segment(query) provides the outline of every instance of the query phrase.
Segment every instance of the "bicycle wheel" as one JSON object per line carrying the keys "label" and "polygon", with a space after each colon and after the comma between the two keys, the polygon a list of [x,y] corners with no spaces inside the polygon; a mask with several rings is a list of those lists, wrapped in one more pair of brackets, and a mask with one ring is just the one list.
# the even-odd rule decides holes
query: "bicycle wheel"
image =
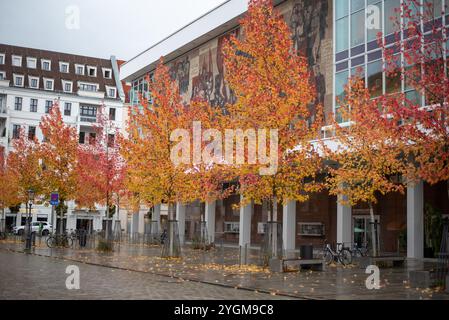
{"label": "bicycle wheel", "polygon": [[47,246],[50,248],[54,248],[56,240],[53,236],[50,236],[46,241]]}
{"label": "bicycle wheel", "polygon": [[327,265],[331,264],[333,260],[333,256],[331,252],[327,251],[325,251],[323,255],[323,258],[325,262]]}
{"label": "bicycle wheel", "polygon": [[344,265],[348,265],[352,263],[352,256],[351,252],[347,249],[342,249],[340,253],[339,254],[339,258],[340,262]]}

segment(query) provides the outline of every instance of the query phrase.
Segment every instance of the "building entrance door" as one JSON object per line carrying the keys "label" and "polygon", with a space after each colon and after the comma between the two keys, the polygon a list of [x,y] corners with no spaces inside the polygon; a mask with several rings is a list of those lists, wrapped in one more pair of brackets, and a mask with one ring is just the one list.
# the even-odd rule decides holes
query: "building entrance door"
{"label": "building entrance door", "polygon": [[[358,216],[353,216],[353,243],[360,247],[371,244],[372,235],[371,228],[371,217],[368,215],[362,215]],[[375,217],[375,238],[376,236],[378,246],[379,246],[380,234],[379,226],[380,224],[380,218],[377,214]]]}

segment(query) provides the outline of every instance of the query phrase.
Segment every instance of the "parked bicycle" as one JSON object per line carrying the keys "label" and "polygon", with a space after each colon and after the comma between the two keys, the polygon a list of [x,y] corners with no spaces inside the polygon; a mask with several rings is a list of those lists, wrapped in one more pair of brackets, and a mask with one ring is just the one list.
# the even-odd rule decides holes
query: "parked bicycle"
{"label": "parked bicycle", "polygon": [[63,233],[65,234],[53,234],[48,237],[46,243],[49,248],[62,247],[68,248],[72,246],[73,242],[73,240],[71,236],[67,236],[67,234]]}
{"label": "parked bicycle", "polygon": [[348,265],[352,263],[352,254],[350,250],[341,243],[337,243],[337,247],[335,252],[329,243],[325,243],[325,245],[323,251],[323,256],[324,260],[327,265],[331,264],[333,262],[339,262],[343,265]]}
{"label": "parked bicycle", "polygon": [[352,248],[351,251],[352,257],[365,257],[369,255],[369,250],[368,245],[369,244],[365,243],[361,246],[360,246],[356,243],[354,243]]}

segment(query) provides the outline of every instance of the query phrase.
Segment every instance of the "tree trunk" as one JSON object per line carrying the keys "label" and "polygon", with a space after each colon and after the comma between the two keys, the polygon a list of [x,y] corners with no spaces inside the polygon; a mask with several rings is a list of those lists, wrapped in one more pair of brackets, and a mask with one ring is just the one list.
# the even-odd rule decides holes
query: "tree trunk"
{"label": "tree trunk", "polygon": [[372,203],[369,203],[370,213],[371,226],[371,230],[372,244],[373,256],[377,256],[377,244],[376,229],[375,220],[374,211]]}
{"label": "tree trunk", "polygon": [[169,256],[173,258],[174,252],[174,208],[174,204],[170,203],[169,204],[169,223],[168,227],[169,237]]}
{"label": "tree trunk", "polygon": [[277,225],[277,216],[278,206],[277,197],[275,196],[274,195],[272,203],[273,207],[273,221],[274,223],[272,225],[272,250],[273,258],[277,258],[277,244],[278,246],[277,239],[278,234]]}

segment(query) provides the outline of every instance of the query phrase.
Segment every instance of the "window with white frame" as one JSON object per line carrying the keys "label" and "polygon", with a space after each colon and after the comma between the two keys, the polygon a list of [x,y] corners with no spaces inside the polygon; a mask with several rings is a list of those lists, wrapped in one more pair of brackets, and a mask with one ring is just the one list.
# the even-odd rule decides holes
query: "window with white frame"
{"label": "window with white frame", "polygon": [[47,113],[47,115],[50,111],[52,107],[53,103],[54,102],[50,100],[46,100],[45,105],[45,113]]}
{"label": "window with white frame", "polygon": [[51,79],[44,78],[44,89],[49,91],[53,91],[54,87],[54,81],[55,80]]}
{"label": "window with white frame", "polygon": [[47,71],[51,71],[51,60],[43,59],[41,59],[41,69]]}
{"label": "window with white frame", "polygon": [[92,66],[87,66],[87,75],[91,77],[96,77],[97,75],[97,68]]}
{"label": "window with white frame", "polygon": [[5,54],[0,54],[0,65],[6,64],[5,63]]}
{"label": "window with white frame", "polygon": [[96,92],[98,91],[98,84],[86,83],[80,82],[78,86],[79,86],[79,90],[83,91],[87,91]]}
{"label": "window with white frame", "polygon": [[38,103],[38,99],[35,99],[31,98],[30,101],[30,112],[37,112]]}
{"label": "window with white frame", "polygon": [[22,109],[23,98],[21,97],[15,97],[14,108],[14,110],[19,111],[23,110]]}
{"label": "window with white frame", "polygon": [[107,68],[102,68],[103,73],[103,77],[107,79],[112,79],[112,70]]}
{"label": "window with white frame", "polygon": [[227,233],[239,233],[239,222],[224,222],[224,232]]}
{"label": "window with white frame", "polygon": [[29,76],[29,87],[34,89],[38,89],[39,87],[39,77]]}
{"label": "window with white frame", "polygon": [[24,76],[22,75],[13,74],[13,76],[14,86],[19,87],[23,87],[24,85]]}
{"label": "window with white frame", "polygon": [[12,55],[12,66],[14,66],[21,67],[22,65],[22,56],[14,55]]}
{"label": "window with white frame", "polygon": [[63,91],[66,92],[71,93],[73,88],[73,83],[70,81],[68,81],[62,80]]}
{"label": "window with white frame", "polygon": [[71,116],[71,113],[72,103],[66,102],[64,105],[64,115],[67,116]]}
{"label": "window with white frame", "polygon": [[113,87],[106,86],[107,96],[107,97],[112,98],[116,98],[116,89],[117,88]]}
{"label": "window with white frame", "polygon": [[38,68],[37,67],[37,59],[32,57],[27,57],[27,68],[34,69]]}
{"label": "window with white frame", "polygon": [[61,62],[59,63],[60,65],[60,72],[63,73],[69,73],[69,63],[65,62]]}
{"label": "window with white frame", "polygon": [[2,80],[6,79],[6,72],[4,71],[0,71],[0,80]]}
{"label": "window with white frame", "polygon": [[84,65],[76,64],[75,65],[75,74],[80,75],[84,75],[85,71],[85,67]]}

